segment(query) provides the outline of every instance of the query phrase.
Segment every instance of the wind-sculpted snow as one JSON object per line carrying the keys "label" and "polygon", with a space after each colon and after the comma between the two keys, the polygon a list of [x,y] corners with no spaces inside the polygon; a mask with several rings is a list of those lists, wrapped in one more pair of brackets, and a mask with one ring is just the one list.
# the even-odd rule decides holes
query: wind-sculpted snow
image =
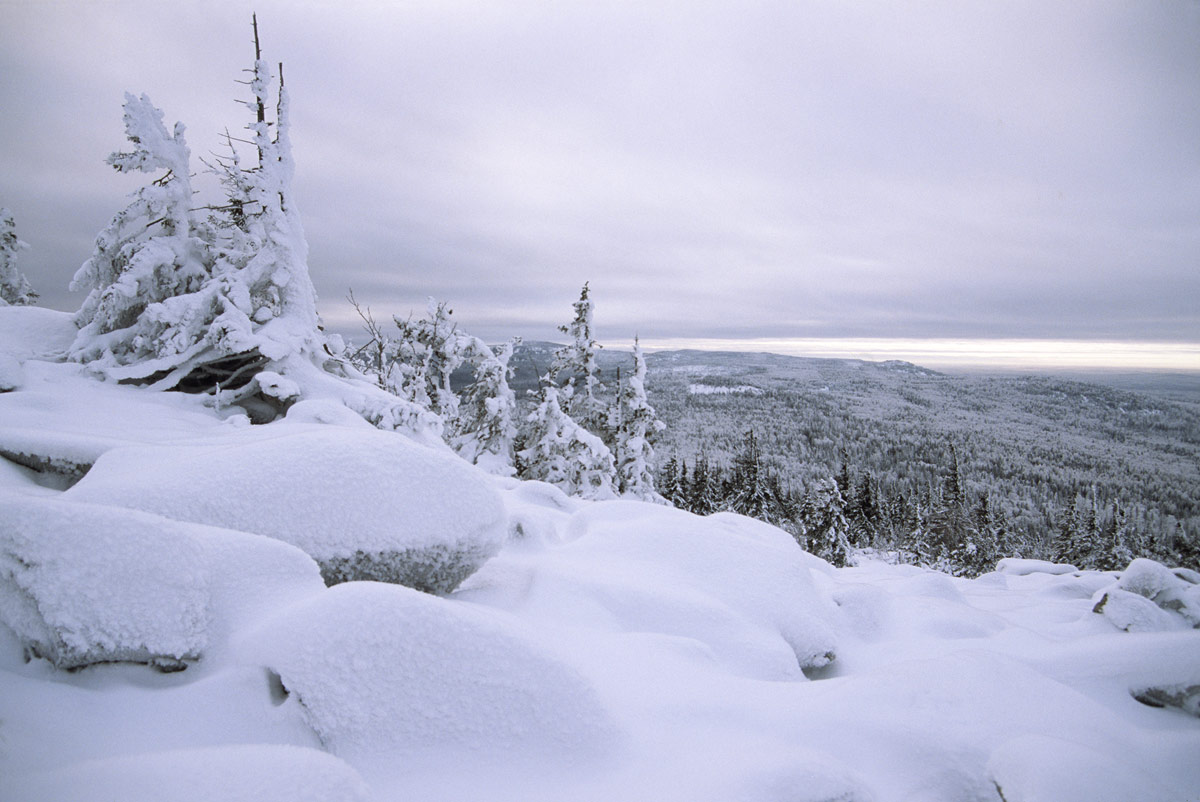
{"label": "wind-sculpted snow", "polygon": [[558,760],[601,756],[611,748],[617,733],[594,690],[579,673],[556,658],[537,638],[502,613],[442,599],[399,586],[359,582],[340,585],[287,610],[246,635],[241,660],[259,662],[278,674],[286,691],[296,695],[312,728],[331,752],[351,760],[413,761],[431,755],[459,755],[464,761],[500,754],[540,755]]}
{"label": "wind-sculpted snow", "polygon": [[112,507],[0,494],[0,620],[19,637],[32,656],[43,657],[62,669],[109,661],[149,662],[171,671],[203,656],[215,634],[219,637],[251,615],[320,587],[315,564],[299,551],[284,544],[248,534],[166,520],[158,516]]}
{"label": "wind-sculpted snow", "polygon": [[103,455],[85,479],[67,492],[72,499],[133,507],[174,518],[252,532],[292,543],[317,560],[328,583],[365,579],[399,583],[434,592],[448,592],[497,551],[506,534],[503,504],[484,476],[453,455],[421,446],[393,433],[328,426],[282,427],[265,436],[257,434],[189,447],[116,449]]}
{"label": "wind-sculpted snow", "polygon": [[1200,583],[1190,581],[1190,572],[1173,572],[1164,566],[1151,560],[1140,558],[1132,561],[1116,582],[1098,593],[1094,611],[1102,614],[1119,629],[1131,632],[1150,632],[1189,628],[1200,628]]}

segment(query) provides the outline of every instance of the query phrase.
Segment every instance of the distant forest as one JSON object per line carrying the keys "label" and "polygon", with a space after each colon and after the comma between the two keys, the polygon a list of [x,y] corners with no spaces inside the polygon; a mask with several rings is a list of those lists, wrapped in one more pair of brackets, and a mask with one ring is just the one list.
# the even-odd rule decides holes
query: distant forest
{"label": "distant forest", "polygon": [[[946,375],[905,363],[806,359],[774,355],[683,351],[649,354],[648,398],[667,427],[656,444],[657,489],[676,506],[703,514],[725,508],[766,520],[792,532],[805,547],[839,564],[858,549],[874,549],[885,557],[970,575],[989,570],[999,557],[1018,556],[1070,562],[1081,568],[1118,569],[1138,555],[1177,565],[1200,566],[1200,407],[1195,401],[1046,377],[967,378]],[[533,377],[550,351],[549,344],[530,343],[514,355],[515,389]],[[602,380],[614,387],[629,355],[601,351]]]}

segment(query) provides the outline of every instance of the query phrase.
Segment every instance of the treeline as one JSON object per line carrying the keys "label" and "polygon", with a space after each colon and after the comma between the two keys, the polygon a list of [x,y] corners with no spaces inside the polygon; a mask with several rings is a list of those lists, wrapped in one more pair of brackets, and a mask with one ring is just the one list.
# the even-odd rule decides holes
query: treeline
{"label": "treeline", "polygon": [[752,429],[745,434],[739,451],[728,468],[700,453],[689,460],[673,455],[662,466],[657,482],[661,493],[676,506],[702,515],[731,510],[784,528],[807,550],[839,566],[848,564],[856,553],[870,552],[894,561],[920,565],[963,576],[976,576],[991,570],[1003,557],[1024,557],[1070,563],[1082,569],[1119,570],[1139,555],[1172,565],[1200,566],[1200,551],[1179,526],[1166,537],[1155,537],[1116,501],[1104,508],[1094,497],[1073,503],[1062,512],[1053,531],[1040,537],[1017,528],[987,493],[969,494],[956,448],[951,444],[943,476],[915,491],[899,486],[883,486],[870,471],[857,471],[845,460],[836,475],[817,479],[800,488],[786,486],[779,471],[764,463],[758,435]]}

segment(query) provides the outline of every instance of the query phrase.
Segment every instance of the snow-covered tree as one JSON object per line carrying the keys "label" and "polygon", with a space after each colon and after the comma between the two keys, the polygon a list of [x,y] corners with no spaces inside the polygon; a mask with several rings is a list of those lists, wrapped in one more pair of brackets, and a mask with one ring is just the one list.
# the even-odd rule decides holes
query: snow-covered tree
{"label": "snow-covered tree", "polygon": [[652,441],[665,426],[658,418],[648,400],[645,385],[647,369],[639,341],[636,337],[633,352],[634,370],[620,386],[615,407],[618,413],[615,427],[617,482],[621,493],[643,499],[662,502],[664,498],[655,491],[652,469],[654,454]]}
{"label": "snow-covered tree", "polygon": [[453,425],[452,445],[462,457],[495,473],[510,475],[514,472],[514,445],[517,435],[517,405],[515,395],[508,382],[511,371],[509,364],[516,343],[504,343],[496,353],[478,338],[472,338],[466,352],[475,362],[474,381],[463,393]]}
{"label": "snow-covered tree", "polygon": [[0,306],[9,305],[27,305],[33,303],[39,295],[31,288],[25,276],[18,271],[16,263],[18,253],[29,248],[28,244],[20,240],[16,234],[13,214],[6,208],[0,208]]}
{"label": "snow-covered tree", "polygon": [[[144,95],[125,94],[124,124],[130,150],[111,153],[106,162],[120,172],[160,173],[153,182],[134,193],[131,201],[97,237],[94,252],[74,276],[70,289],[89,292],[74,320],[80,329],[68,353],[76,360],[96,363],[103,368],[155,361],[163,355],[163,344],[147,318],[147,309],[168,299],[198,291],[211,273],[207,245],[197,236],[191,213],[190,152],[184,136],[185,126],[178,121],[169,133],[163,122],[163,113]],[[169,362],[150,366],[146,375],[176,366]]]}
{"label": "snow-covered tree", "polygon": [[576,421],[591,431],[607,436],[607,411],[598,397],[605,387],[600,383],[596,355],[599,346],[593,337],[593,303],[590,298],[588,283],[584,283],[579,300],[573,304],[575,314],[571,324],[558,327],[561,332],[571,337],[571,342],[555,352],[547,378],[561,388],[566,410]]}
{"label": "snow-covered tree", "polygon": [[249,396],[283,393],[283,385],[268,379],[268,386],[254,380],[258,373],[284,371],[290,357],[323,360],[314,292],[308,274],[306,244],[291,189],[294,166],[291,153],[287,92],[280,77],[274,123],[266,121],[271,73],[259,50],[255,27],[256,60],[249,84],[253,98],[245,103],[256,115],[247,127],[258,152],[258,165],[245,169],[236,155],[215,167],[231,197],[208,221],[198,222],[191,213],[190,156],[180,123],[168,134],[160,112],[146,97],[126,96],[125,123],[131,151],[112,154],[108,162],[121,171],[165,172],[151,185],[136,192],[132,203],[98,236],[96,251],[75,277],[73,287],[90,291],[75,320],[81,328],[70,351],[72,358],[93,364],[113,378],[156,383],[161,387],[219,394],[221,402],[242,402]]}
{"label": "snow-covered tree", "polygon": [[852,551],[848,538],[849,525],[844,514],[844,501],[836,481],[832,478],[818,482],[814,488],[805,494],[798,517],[799,534],[806,549],[811,553],[837,566],[846,566]]}
{"label": "snow-covered tree", "polygon": [[584,429],[561,408],[557,388],[546,384],[542,389],[542,400],[527,419],[529,425],[524,435],[525,447],[518,454],[522,468],[522,478],[544,481],[556,485],[566,493],[589,499],[606,499],[615,497],[615,468],[612,453],[600,438]]}
{"label": "snow-covered tree", "polygon": [[213,167],[226,189],[229,203],[221,209],[216,275],[237,290],[231,295],[250,323],[250,331],[226,331],[227,349],[257,350],[269,359],[280,360],[291,354],[313,354],[319,350],[320,342],[316,297],[307,267],[308,248],[292,187],[295,169],[290,134],[290,101],[280,64],[274,123],[267,120],[273,75],[267,62],[262,59],[255,25],[256,56],[249,85],[253,98],[242,103],[256,116],[246,127],[257,152],[258,166],[245,169],[235,151]]}

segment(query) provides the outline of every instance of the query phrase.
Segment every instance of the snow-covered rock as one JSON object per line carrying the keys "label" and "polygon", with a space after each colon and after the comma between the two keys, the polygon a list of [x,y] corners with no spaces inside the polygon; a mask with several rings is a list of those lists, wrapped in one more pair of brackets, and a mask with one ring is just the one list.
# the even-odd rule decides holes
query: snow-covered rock
{"label": "snow-covered rock", "polygon": [[373,797],[359,774],[342,760],[319,750],[293,746],[256,744],[176,750],[85,761],[61,769],[6,778],[4,790],[0,790],[0,800],[55,800],[59,802],[91,802],[110,799],[125,802],[162,802],[166,800],[182,800],[233,802],[367,802]]}
{"label": "snow-covered rock", "polygon": [[266,538],[199,525],[182,523],[127,509],[5,494],[0,500],[0,620],[16,634],[32,655],[46,658],[60,669],[110,661],[146,662],[174,670],[203,655],[214,636],[224,636],[254,615],[322,588],[315,564],[299,550]]}
{"label": "snow-covered rock", "polygon": [[1018,576],[1026,576],[1031,574],[1040,573],[1055,575],[1062,575],[1074,573],[1079,571],[1074,565],[1050,562],[1043,560],[1016,558],[1003,558],[996,564],[996,573]]}
{"label": "snow-covered rock", "polygon": [[1120,629],[1132,632],[1163,631],[1185,627],[1200,628],[1200,584],[1191,583],[1172,570],[1152,560],[1139,558],[1132,561],[1122,573],[1117,582],[1098,592],[1094,612],[1100,613]]}
{"label": "snow-covered rock", "polygon": [[15,356],[4,351],[0,351],[0,393],[6,393],[18,389],[24,382],[24,375],[21,364]]}
{"label": "snow-covered rock", "polygon": [[206,445],[166,448],[131,448],[108,451],[68,494],[72,499],[133,507],[169,517],[252,532],[289,542],[316,559],[328,584],[363,579],[391,582],[433,592],[449,592],[498,550],[507,533],[503,503],[484,475],[452,454],[419,445],[402,436],[370,429],[295,425],[276,428],[263,434],[261,429]]}
{"label": "snow-covered rock", "polygon": [[1006,802],[1096,802],[1100,800],[1137,800],[1141,802],[1172,802],[1180,799],[1176,790],[1161,785],[1155,777],[1110,754],[1104,754],[1070,741],[1038,735],[1027,735],[1011,740],[995,750],[988,762],[988,775],[1000,799]]}
{"label": "snow-covered rock", "polygon": [[299,698],[308,722],[331,752],[353,760],[404,760],[422,755],[494,756],[501,754],[539,755],[556,758],[597,756],[611,748],[616,732],[596,694],[581,675],[563,663],[511,619],[500,613],[383,583],[359,582],[342,584],[282,612],[245,636],[240,660],[257,661],[278,674],[285,689]]}
{"label": "snow-covered rock", "polygon": [[71,314],[33,306],[0,306],[0,352],[6,352],[18,360],[48,357],[63,353],[73,340],[77,332]]}
{"label": "snow-covered rock", "polygon": [[638,502],[616,501],[585,506],[565,523],[566,543],[546,546],[546,551],[509,549],[464,585],[461,595],[563,624],[593,626],[606,630],[656,634],[691,641],[717,663],[741,675],[767,679],[803,679],[801,669],[820,667],[835,659],[836,641],[830,624],[834,614],[833,604],[816,592],[803,553],[791,537],[774,527],[736,515],[700,517],[670,508]]}

